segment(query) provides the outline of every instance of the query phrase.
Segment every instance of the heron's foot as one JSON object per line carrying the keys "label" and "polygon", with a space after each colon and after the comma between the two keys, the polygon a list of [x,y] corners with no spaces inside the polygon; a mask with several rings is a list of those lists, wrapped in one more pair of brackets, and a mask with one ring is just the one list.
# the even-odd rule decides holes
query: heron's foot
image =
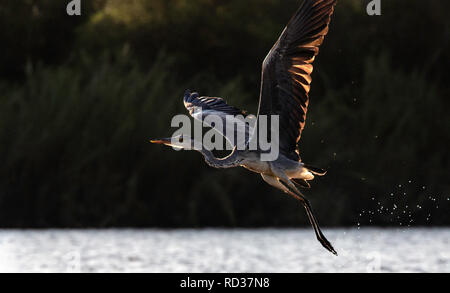
{"label": "heron's foot", "polygon": [[317,239],[322,245],[322,246],[335,255],[338,256],[338,254],[335,250],[331,244],[321,232],[320,234],[322,235],[318,235]]}

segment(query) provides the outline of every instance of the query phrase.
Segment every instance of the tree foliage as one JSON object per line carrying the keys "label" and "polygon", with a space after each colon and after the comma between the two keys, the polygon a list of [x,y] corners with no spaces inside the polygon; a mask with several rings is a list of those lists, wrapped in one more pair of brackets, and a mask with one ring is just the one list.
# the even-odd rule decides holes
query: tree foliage
{"label": "tree foliage", "polygon": [[[4,227],[87,227],[126,226],[149,227],[248,226],[289,226],[306,224],[307,220],[300,206],[263,182],[259,177],[244,170],[214,170],[207,167],[197,153],[179,152],[149,144],[147,139],[171,135],[170,120],[175,114],[184,113],[182,95],[186,87],[206,95],[222,96],[231,104],[255,113],[257,109],[261,63],[299,3],[295,0],[135,0],[131,1],[105,0],[83,1],[82,17],[70,17],[65,14],[65,1],[50,0],[6,1],[0,2],[0,37],[3,42],[0,53],[0,223]],[[365,2],[358,0],[340,0],[332,21],[330,32],[315,64],[309,116],[301,144],[301,156],[304,161],[327,168],[328,175],[315,181],[309,195],[321,223],[328,225],[374,224],[379,225],[448,225],[450,119],[447,110],[449,106],[450,27],[447,15],[450,8],[448,1],[383,1],[383,17],[369,17],[365,12]]]}

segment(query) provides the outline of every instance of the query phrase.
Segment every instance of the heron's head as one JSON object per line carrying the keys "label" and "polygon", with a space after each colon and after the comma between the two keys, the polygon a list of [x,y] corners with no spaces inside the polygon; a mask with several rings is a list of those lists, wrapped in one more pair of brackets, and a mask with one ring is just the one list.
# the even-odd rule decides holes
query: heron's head
{"label": "heron's head", "polygon": [[169,146],[175,149],[180,150],[193,150],[194,148],[194,141],[190,136],[186,135],[178,135],[180,136],[169,137],[171,138],[154,139],[150,141],[151,143],[164,145]]}

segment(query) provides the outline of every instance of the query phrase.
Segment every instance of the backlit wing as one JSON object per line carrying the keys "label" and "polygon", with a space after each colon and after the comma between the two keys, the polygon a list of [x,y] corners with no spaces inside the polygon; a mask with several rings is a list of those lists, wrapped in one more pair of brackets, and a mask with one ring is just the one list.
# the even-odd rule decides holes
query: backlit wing
{"label": "backlit wing", "polygon": [[259,115],[279,115],[280,129],[280,153],[294,160],[300,160],[297,151],[297,146],[304,128],[309,101],[309,93],[312,80],[311,75],[313,71],[313,63],[319,52],[319,48],[328,32],[330,20],[337,0],[305,0],[288,24],[278,40],[265,59],[263,64],[259,111]]}
{"label": "backlit wing", "polygon": [[[227,104],[224,99],[217,97],[201,97],[196,93],[191,93],[187,91],[184,97],[184,105],[194,119],[200,121],[208,126],[213,128],[226,138],[230,145],[234,147],[238,145],[238,142],[242,143],[242,148],[244,148],[249,138],[251,132],[252,133],[256,118],[254,115],[249,115],[245,112],[237,108]],[[215,124],[220,122],[220,127]]]}

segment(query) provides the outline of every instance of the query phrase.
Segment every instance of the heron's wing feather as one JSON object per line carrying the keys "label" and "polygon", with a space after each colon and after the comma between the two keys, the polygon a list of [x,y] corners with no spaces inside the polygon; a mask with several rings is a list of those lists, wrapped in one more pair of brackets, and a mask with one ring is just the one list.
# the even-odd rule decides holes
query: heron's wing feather
{"label": "heron's wing feather", "polygon": [[259,115],[279,115],[280,129],[280,152],[292,159],[299,160],[297,146],[304,128],[309,101],[309,92],[312,79],[313,63],[319,52],[319,48],[328,32],[328,27],[337,0],[305,0],[299,9],[290,21],[278,40],[265,59],[263,64],[259,111]]}
{"label": "heron's wing feather", "polygon": [[[187,91],[184,98],[184,105],[194,119],[200,121],[210,127],[213,128],[226,138],[229,143],[234,147],[240,141],[244,144],[248,141],[250,134],[253,131],[255,116],[249,115],[244,111],[232,106],[228,105],[224,99],[217,97],[201,97],[196,93],[191,93]],[[242,141],[238,140],[242,137]]]}

